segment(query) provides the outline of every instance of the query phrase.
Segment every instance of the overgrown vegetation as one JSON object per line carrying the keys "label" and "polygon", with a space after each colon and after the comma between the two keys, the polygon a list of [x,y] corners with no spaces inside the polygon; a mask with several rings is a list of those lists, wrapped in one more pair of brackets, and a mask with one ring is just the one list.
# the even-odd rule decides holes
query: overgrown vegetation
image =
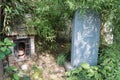
{"label": "overgrown vegetation", "polygon": [[65,54],[67,53],[60,53],[57,58],[57,64],[63,66],[66,60],[67,55]]}
{"label": "overgrown vegetation", "polygon": [[42,77],[42,73],[44,71],[35,64],[30,68],[29,74],[25,74],[25,71],[23,71],[17,68],[18,67],[10,66],[5,69],[5,71],[6,76],[5,80],[43,80]]}
{"label": "overgrown vegetation", "polygon": [[56,61],[58,65],[63,66],[67,60],[69,63],[71,56],[70,50],[71,48],[70,43],[64,43],[64,50],[60,53],[58,54],[60,55],[57,55]]}
{"label": "overgrown vegetation", "polygon": [[7,67],[5,71],[7,78],[7,80],[20,80],[20,76],[18,75],[18,71],[16,67],[12,66],[8,66],[10,67]]}
{"label": "overgrown vegetation", "polygon": [[[120,63],[119,55],[120,49],[119,42],[120,44],[120,34],[119,36],[120,30],[120,16],[119,18],[120,10],[120,0],[33,0],[4,0],[3,3],[2,8],[4,9],[4,13],[3,28],[4,26],[3,32],[7,31],[11,31],[9,30],[12,29],[12,25],[14,25],[14,20],[16,16],[22,16],[27,13],[30,14],[32,14],[32,21],[28,22],[29,26],[34,26],[36,30],[37,34],[38,40],[40,39],[40,41],[38,41],[38,47],[43,47],[56,49],[56,45],[55,44],[58,31],[65,31],[66,29],[66,24],[67,20],[72,20],[74,13],[79,7],[84,14],[84,9],[88,8],[89,9],[95,10],[97,12],[101,13],[102,19],[102,23],[110,22],[114,26],[112,26],[114,37],[114,44],[110,45],[106,45],[101,42],[102,44],[100,47],[99,62],[97,66],[93,67],[94,66],[89,66],[89,69],[87,69],[81,66],[81,67],[74,70],[70,72],[68,79],[69,80],[80,80],[80,78],[84,80],[120,80]],[[2,58],[4,58],[4,55],[2,55]],[[5,51],[3,48],[2,51]]]}
{"label": "overgrown vegetation", "polygon": [[80,67],[76,68],[73,70],[66,73],[67,77],[68,76],[67,80],[102,80],[101,75],[98,74],[98,67],[96,66],[90,66],[90,65],[86,63],[82,63]]}
{"label": "overgrown vegetation", "polygon": [[97,66],[90,66],[87,64],[83,66],[82,63],[80,67],[73,70],[69,72],[68,71],[68,76],[70,76],[66,79],[71,80],[120,80],[120,66],[119,68],[120,59],[118,58],[120,50],[119,41],[120,38],[118,34],[120,33],[119,28],[120,30],[119,26],[120,27],[118,22],[120,21],[120,17],[118,17],[118,15],[120,12],[116,10],[120,10],[120,6],[118,4],[120,1],[107,0],[101,1],[100,0],[92,1],[92,0],[90,1],[86,0],[88,1],[84,1],[84,5],[82,6],[87,7],[89,7],[87,8],[93,9],[101,13],[102,17],[102,22],[103,24],[107,22],[108,22],[112,23],[113,27],[112,25],[114,36],[114,43],[110,45],[107,45],[102,42],[99,42],[103,45],[100,45],[99,57],[98,64]]}
{"label": "overgrown vegetation", "polygon": [[16,20],[16,16],[17,18],[20,17],[21,17],[21,19],[18,20],[21,21],[24,19],[22,18],[23,16],[25,12],[25,1],[23,0],[3,0],[2,3],[1,10],[2,8],[1,12],[2,10],[2,17],[1,15],[2,19],[1,22],[2,20],[2,25],[3,29],[1,33],[4,34],[10,32],[13,28],[14,24]]}
{"label": "overgrown vegetation", "polygon": [[[19,77],[17,73],[16,72],[15,74],[16,70],[17,69],[13,67],[9,67],[9,61],[7,59],[10,54],[12,54],[12,49],[11,51],[10,47],[15,45],[15,44],[11,42],[8,38],[5,38],[4,41],[0,41],[0,60],[2,60],[6,62],[5,64],[7,64],[3,66],[5,71],[6,71],[7,75],[9,75],[12,80],[19,80]],[[14,71],[15,71],[15,72],[11,72]],[[6,66],[7,66],[7,67],[6,68]]]}
{"label": "overgrown vegetation", "polygon": [[[74,13],[79,7],[84,14],[84,9],[88,8],[96,11],[100,13],[101,13],[102,17],[102,21],[104,25],[105,22],[110,22],[114,25],[112,26],[115,32],[116,32],[116,29],[119,28],[119,22],[120,4],[119,6],[120,1],[118,0],[83,0],[77,1],[79,0],[54,0],[34,0],[36,1],[30,0],[4,0],[3,2],[3,6],[2,6],[4,10],[4,28],[3,32],[5,30],[10,31],[8,30],[12,29],[12,25],[14,24],[14,21],[16,17],[21,16],[20,18],[22,19],[25,13],[26,14],[31,14],[32,16],[32,21],[25,22],[29,28],[34,27],[35,27],[37,34],[39,38],[38,38],[41,43],[39,46],[42,46],[48,48],[53,48],[53,49],[57,46],[54,46],[56,41],[57,36],[59,31],[65,31],[67,26],[66,24],[68,20],[72,20],[74,15]],[[116,35],[116,34],[117,33],[113,34]]]}
{"label": "overgrown vegetation", "polygon": [[13,46],[14,46],[14,42],[13,44],[8,38],[5,38],[3,42],[1,40],[0,43],[0,59],[4,59],[11,54],[12,54],[12,50],[8,47]]}
{"label": "overgrown vegetation", "polygon": [[112,44],[114,45],[109,45],[109,46],[100,50],[101,51],[100,54],[98,62],[98,65],[96,66],[90,66],[89,64],[85,63],[81,64],[81,66],[71,71],[67,72],[68,77],[67,80],[120,80],[120,62],[119,55],[120,49],[118,45],[116,45]]}

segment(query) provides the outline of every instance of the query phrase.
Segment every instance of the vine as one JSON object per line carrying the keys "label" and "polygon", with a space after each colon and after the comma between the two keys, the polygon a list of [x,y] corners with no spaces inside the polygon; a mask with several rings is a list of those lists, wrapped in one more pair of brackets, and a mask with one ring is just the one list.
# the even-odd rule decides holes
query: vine
{"label": "vine", "polygon": [[11,31],[13,27],[14,23],[15,25],[16,18],[17,16],[17,18],[21,16],[21,20],[24,15],[26,11],[25,12],[26,7],[25,6],[26,0],[3,0],[2,2],[2,6],[1,6],[3,13],[2,11],[3,18],[4,16],[3,21],[3,26],[2,24],[3,28],[2,33],[6,33]]}

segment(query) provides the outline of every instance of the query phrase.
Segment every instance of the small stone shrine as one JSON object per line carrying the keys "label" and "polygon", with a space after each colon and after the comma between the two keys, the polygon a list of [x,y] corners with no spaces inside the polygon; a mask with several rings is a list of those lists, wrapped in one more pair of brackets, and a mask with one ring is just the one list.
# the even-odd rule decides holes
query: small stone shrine
{"label": "small stone shrine", "polygon": [[19,60],[20,59],[26,59],[27,58],[33,54],[35,54],[35,42],[34,44],[35,31],[34,27],[28,27],[30,28],[26,27],[26,25],[22,23],[18,23],[19,21],[17,23],[19,24],[15,24],[12,30],[8,33],[6,35],[11,41],[12,42],[16,45],[14,47],[10,47],[12,50],[12,56],[9,57],[12,57],[10,60],[14,58]]}

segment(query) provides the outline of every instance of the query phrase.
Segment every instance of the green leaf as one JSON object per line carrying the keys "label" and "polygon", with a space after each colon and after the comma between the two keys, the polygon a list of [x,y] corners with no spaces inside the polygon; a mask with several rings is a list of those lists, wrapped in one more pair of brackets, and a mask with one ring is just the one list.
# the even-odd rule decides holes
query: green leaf
{"label": "green leaf", "polygon": [[0,42],[0,46],[3,46],[4,44],[1,40]]}
{"label": "green leaf", "polygon": [[5,54],[1,52],[0,53],[0,60],[4,59],[5,58]]}
{"label": "green leaf", "polygon": [[17,73],[13,74],[13,76],[14,80],[20,80],[20,78],[18,74]]}
{"label": "green leaf", "polygon": [[7,55],[12,54],[12,50],[9,48],[8,47],[5,53]]}
{"label": "green leaf", "polygon": [[6,46],[15,46],[15,44],[11,42],[7,43],[6,42]]}
{"label": "green leaf", "polygon": [[11,8],[8,6],[6,6],[7,11],[10,13],[12,12]]}
{"label": "green leaf", "polygon": [[20,0],[20,2],[23,2],[23,0]]}
{"label": "green leaf", "polygon": [[90,65],[87,63],[82,63],[80,66],[85,69],[90,69]]}
{"label": "green leaf", "polygon": [[88,75],[86,75],[90,77],[94,76],[95,72],[91,69],[88,70]]}
{"label": "green leaf", "polygon": [[79,74],[80,71],[77,69],[76,69],[72,71],[73,76],[75,74]]}
{"label": "green leaf", "polygon": [[13,44],[12,42],[10,46],[15,46],[14,42]]}
{"label": "green leaf", "polygon": [[11,42],[8,38],[5,38],[4,41],[5,45],[8,46],[15,46],[15,44]]}
{"label": "green leaf", "polygon": [[[30,80],[30,77],[25,75],[22,77],[22,80]],[[40,78],[39,76],[39,79],[40,80],[43,80],[41,79]]]}
{"label": "green leaf", "polygon": [[95,77],[97,80],[101,80],[102,79],[101,74],[97,73],[95,73]]}
{"label": "green leaf", "polygon": [[3,53],[4,52],[8,49],[7,48],[6,46],[2,47],[0,49]]}
{"label": "green leaf", "polygon": [[17,71],[17,68],[13,66],[8,66],[10,67],[6,68],[6,72],[9,73],[14,70],[15,71]]}
{"label": "green leaf", "polygon": [[120,80],[120,76],[119,77],[118,75],[117,80]]}
{"label": "green leaf", "polygon": [[7,43],[11,43],[11,41],[7,38],[5,38],[4,41],[5,45]]}

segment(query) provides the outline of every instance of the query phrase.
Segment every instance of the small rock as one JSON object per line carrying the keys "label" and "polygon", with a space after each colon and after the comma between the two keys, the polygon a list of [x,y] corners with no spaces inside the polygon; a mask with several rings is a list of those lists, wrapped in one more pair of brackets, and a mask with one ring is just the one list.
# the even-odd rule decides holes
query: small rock
{"label": "small rock", "polygon": [[21,67],[22,70],[27,71],[28,69],[28,65],[27,64],[23,64]]}
{"label": "small rock", "polygon": [[64,66],[66,71],[72,70],[73,68],[70,63],[71,62],[65,62]]}

